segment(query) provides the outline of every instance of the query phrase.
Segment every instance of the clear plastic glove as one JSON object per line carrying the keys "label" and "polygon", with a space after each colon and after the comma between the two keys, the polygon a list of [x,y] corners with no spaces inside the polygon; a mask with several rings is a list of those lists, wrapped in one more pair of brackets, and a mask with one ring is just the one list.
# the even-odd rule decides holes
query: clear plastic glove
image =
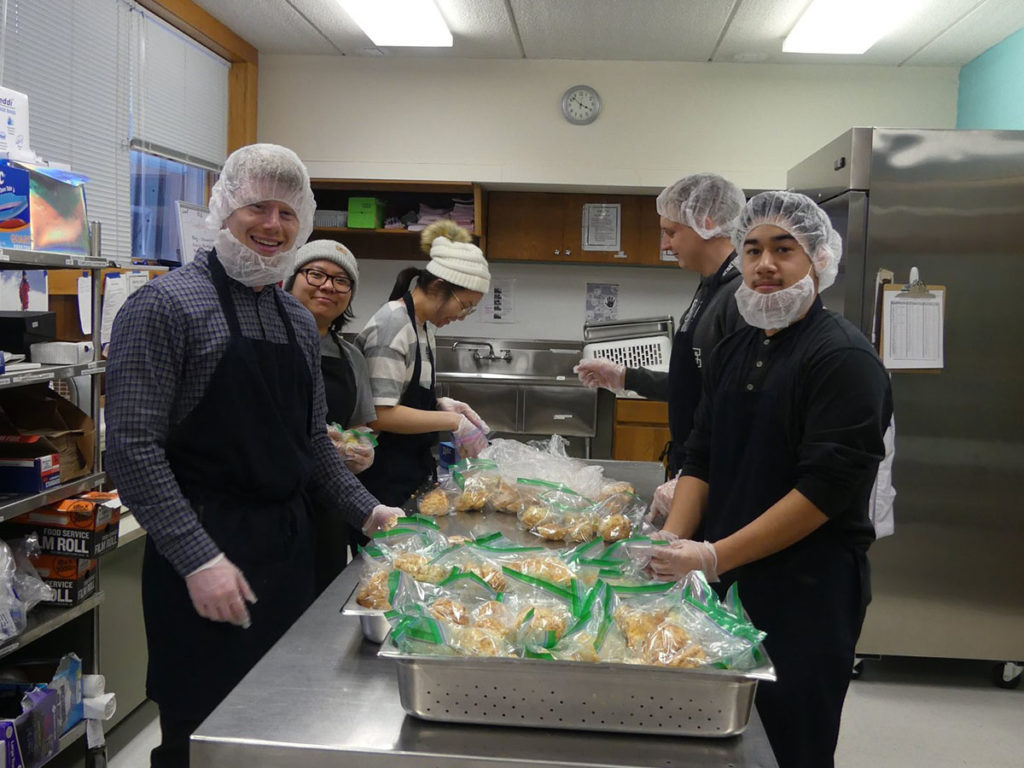
{"label": "clear plastic glove", "polygon": [[626,367],[604,358],[594,358],[580,361],[573,369],[583,384],[588,387],[593,388],[601,387],[615,391],[625,390],[625,379]]}
{"label": "clear plastic glove", "polygon": [[467,418],[471,423],[482,431],[485,436],[492,431],[487,423],[469,406],[465,403],[448,397],[442,397],[437,399],[437,407],[441,410],[458,413]]}
{"label": "clear plastic glove", "polygon": [[486,435],[483,430],[471,422],[466,415],[461,415],[458,427],[453,432],[454,443],[461,457],[476,457],[482,450],[488,446]]}
{"label": "clear plastic glove", "polygon": [[719,580],[717,569],[717,554],[712,544],[707,541],[700,542],[688,539],[674,539],[669,545],[653,547],[649,569],[656,578],[663,581],[677,581],[693,570],[702,570],[708,582],[715,582]]}
{"label": "clear plastic glove", "polygon": [[660,485],[655,489],[650,509],[645,517],[646,521],[657,527],[662,526],[670,513],[675,490],[678,478],[675,478]]}
{"label": "clear plastic glove", "polygon": [[371,512],[362,525],[362,531],[366,536],[371,536],[375,533],[391,529],[396,525],[399,518],[405,517],[405,513],[399,508],[380,504],[373,508]]}
{"label": "clear plastic glove", "polygon": [[375,450],[373,446],[368,443],[364,443],[360,442],[346,447],[342,452],[344,462],[349,470],[354,474],[358,474],[371,466],[374,460]]}
{"label": "clear plastic glove", "polygon": [[186,577],[186,585],[194,607],[199,615],[213,621],[228,622],[244,628],[250,627],[250,616],[245,602],[256,603],[256,597],[241,571],[225,556],[221,554]]}
{"label": "clear plastic glove", "polygon": [[678,536],[672,532],[661,529],[656,531],[649,536],[650,539],[670,542],[678,540]]}

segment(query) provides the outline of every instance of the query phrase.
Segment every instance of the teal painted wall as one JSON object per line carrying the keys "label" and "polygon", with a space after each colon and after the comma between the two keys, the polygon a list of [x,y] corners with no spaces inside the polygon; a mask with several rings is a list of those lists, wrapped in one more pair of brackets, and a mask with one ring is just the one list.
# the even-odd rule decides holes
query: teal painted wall
{"label": "teal painted wall", "polygon": [[1024,129],[1024,28],[1014,33],[961,68],[959,78],[957,114],[957,129]]}

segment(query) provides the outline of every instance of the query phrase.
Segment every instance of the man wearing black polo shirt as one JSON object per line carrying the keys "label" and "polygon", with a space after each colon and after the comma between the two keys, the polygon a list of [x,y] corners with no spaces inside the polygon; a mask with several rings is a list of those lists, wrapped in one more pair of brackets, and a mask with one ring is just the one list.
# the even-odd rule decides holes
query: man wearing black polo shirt
{"label": "man wearing black polo shirt", "polygon": [[778,682],[759,686],[756,705],[780,765],[789,768],[831,767],[856,644],[870,594],[866,552],[875,535],[866,510],[892,409],[889,379],[872,346],[850,322],[823,307],[817,293],[835,281],[842,244],[824,212],[807,197],[785,191],[758,194],[745,205],[734,238],[744,277],[735,299],[748,328],[729,336],[716,348],[705,374],[706,387],[686,449],[686,457],[665,531],[680,538],[655,550],[651,568],[660,578],[676,578],[699,568],[723,590],[735,582],[752,621],[767,634],[765,644],[778,672]]}

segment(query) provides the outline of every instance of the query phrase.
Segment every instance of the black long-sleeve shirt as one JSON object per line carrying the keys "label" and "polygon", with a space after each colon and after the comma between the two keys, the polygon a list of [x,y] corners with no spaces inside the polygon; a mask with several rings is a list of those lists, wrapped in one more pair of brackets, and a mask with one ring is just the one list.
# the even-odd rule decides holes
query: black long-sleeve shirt
{"label": "black long-sleeve shirt", "polygon": [[858,329],[838,314],[823,308],[819,297],[805,318],[769,337],[760,329],[746,328],[726,338],[716,349],[705,373],[705,389],[688,442],[683,473],[709,482],[709,499],[702,523],[704,536],[714,542],[742,528],[795,488],[827,516],[835,534],[855,546],[866,548],[875,537],[867,512],[868,499],[879,461],[884,457],[883,436],[892,412],[890,381],[877,354]]}

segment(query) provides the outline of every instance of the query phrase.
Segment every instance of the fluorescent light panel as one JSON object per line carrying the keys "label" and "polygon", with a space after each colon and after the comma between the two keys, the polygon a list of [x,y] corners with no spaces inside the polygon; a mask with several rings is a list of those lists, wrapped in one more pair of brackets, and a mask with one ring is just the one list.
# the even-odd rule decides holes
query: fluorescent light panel
{"label": "fluorescent light panel", "polygon": [[340,5],[360,27],[375,45],[385,47],[452,47],[453,37],[433,0],[339,0]]}
{"label": "fluorescent light panel", "polygon": [[902,25],[922,4],[923,0],[814,0],[797,22],[783,44],[783,52],[796,53],[848,54],[863,54],[885,35]]}

